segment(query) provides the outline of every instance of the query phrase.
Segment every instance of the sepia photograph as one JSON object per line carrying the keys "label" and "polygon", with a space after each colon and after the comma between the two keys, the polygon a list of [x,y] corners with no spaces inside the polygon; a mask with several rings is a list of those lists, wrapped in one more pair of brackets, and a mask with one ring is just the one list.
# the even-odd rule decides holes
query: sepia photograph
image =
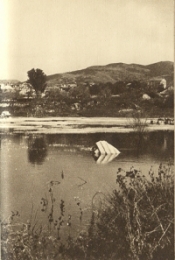
{"label": "sepia photograph", "polygon": [[174,74],[174,0],[0,0],[0,55],[1,59],[0,76],[0,144],[1,204],[0,210],[1,232],[1,248],[0,259],[5,260],[174,260]]}

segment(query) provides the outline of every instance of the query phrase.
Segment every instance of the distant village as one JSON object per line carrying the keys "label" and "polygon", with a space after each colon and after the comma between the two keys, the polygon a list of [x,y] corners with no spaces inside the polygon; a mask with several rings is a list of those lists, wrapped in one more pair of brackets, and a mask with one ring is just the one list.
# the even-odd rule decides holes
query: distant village
{"label": "distant village", "polygon": [[[126,91],[132,88],[132,92],[133,92],[140,87],[142,88],[142,95],[140,98],[143,100],[150,100],[154,97],[146,90],[150,89],[154,89],[158,97],[166,97],[168,92],[172,89],[174,90],[173,86],[170,86],[165,78],[156,78],[143,83],[138,81],[124,82],[123,81],[114,83],[115,84],[109,83],[81,82],[63,82],[50,85],[48,83],[45,90],[40,97],[46,99],[52,96],[55,101],[51,102],[52,104],[52,108],[47,110],[51,114],[57,113],[58,109],[56,109],[57,105],[62,107],[64,102],[62,102],[60,106],[59,100],[59,95],[66,97],[71,98],[72,102],[69,102],[70,110],[74,111],[78,111],[89,107],[93,107],[97,106],[100,102],[98,98],[101,94],[102,90],[106,90],[106,93],[103,93],[104,96],[110,96],[110,98],[119,98],[123,90]],[[10,110],[15,114],[15,108],[21,108],[29,106],[30,101],[35,100],[36,96],[35,90],[29,83],[25,82],[22,83],[18,82],[0,82],[0,112],[1,116],[7,117],[11,115]],[[119,114],[130,112],[134,109],[138,109],[139,106],[131,100],[132,107],[128,106],[122,104],[119,108]],[[87,90],[88,95],[89,99],[86,104],[82,102],[83,96],[85,96],[85,90]],[[77,91],[82,91],[81,95],[76,95]],[[75,93],[73,97],[71,96],[73,92]],[[57,96],[58,92],[60,94]],[[36,105],[36,110],[38,109]]]}
{"label": "distant village", "polygon": [[[30,93],[31,98],[32,97],[35,97],[35,92],[31,85],[30,84],[25,82],[23,83],[14,83],[16,84],[9,82],[2,83],[0,80],[0,93],[13,93],[18,92],[19,95],[24,98],[28,98]],[[58,83],[52,86],[47,86],[42,96],[43,98],[47,92],[48,93],[53,90],[57,90],[61,92],[61,93],[68,92],[72,89],[73,89],[77,88],[78,84],[76,82],[72,82],[68,83]],[[162,85],[162,90],[167,88],[167,84],[166,79],[162,78],[163,79],[157,79],[149,80],[147,83],[148,86],[157,87],[160,85],[161,87]],[[93,82],[89,83],[85,82],[80,84],[92,88],[94,87],[98,84]],[[124,85],[127,87],[132,87],[132,82],[129,82]],[[3,95],[1,98],[1,102],[3,99]]]}
{"label": "distant village", "polygon": [[[24,97],[28,97],[28,93],[29,93],[33,94],[33,98],[35,95],[35,91],[33,90],[32,92],[32,87],[29,83],[23,82],[25,83],[18,83],[16,84],[8,82],[4,83],[1,83],[0,81],[0,92],[3,93],[12,92],[10,93],[19,92],[19,96],[20,95]],[[43,95],[48,92],[54,89],[54,90],[58,90],[61,92],[67,92],[71,89],[75,88],[79,85],[75,82],[71,83],[62,83],[56,84],[52,86],[48,86],[45,90],[45,91]],[[95,83],[90,83],[87,85],[91,86],[95,85]],[[85,86],[88,84],[86,83],[81,84]]]}

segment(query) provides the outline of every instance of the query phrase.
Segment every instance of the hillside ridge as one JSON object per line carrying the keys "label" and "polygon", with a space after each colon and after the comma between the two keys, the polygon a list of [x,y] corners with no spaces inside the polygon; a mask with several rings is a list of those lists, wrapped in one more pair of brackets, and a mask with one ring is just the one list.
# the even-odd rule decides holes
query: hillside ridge
{"label": "hillside ridge", "polygon": [[130,81],[135,80],[144,81],[154,79],[157,77],[160,78],[173,77],[174,69],[174,62],[170,61],[160,61],[155,63],[146,65],[137,64],[133,63],[129,64],[120,62],[118,63],[112,63],[105,65],[96,65],[85,68],[79,70],[62,73],[53,74],[47,76],[47,80],[50,85],[67,82],[84,82],[105,83],[109,82],[113,83],[117,81]]}

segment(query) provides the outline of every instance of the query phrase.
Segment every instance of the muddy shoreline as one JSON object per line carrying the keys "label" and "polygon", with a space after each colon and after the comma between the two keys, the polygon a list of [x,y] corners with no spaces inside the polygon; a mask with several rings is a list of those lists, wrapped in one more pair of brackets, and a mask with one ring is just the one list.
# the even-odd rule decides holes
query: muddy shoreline
{"label": "muddy shoreline", "polygon": [[[61,133],[92,133],[105,132],[109,133],[118,132],[131,132],[135,131],[132,126],[133,118],[114,118],[100,117],[96,118],[92,117],[85,118],[87,117],[48,117],[44,118],[28,117],[18,117],[16,118],[6,118],[0,119],[0,132],[3,133],[13,132],[18,133],[18,132],[41,133],[54,133],[52,134]],[[155,123],[150,125],[151,120],[156,123],[157,119],[155,118],[150,118],[146,120],[147,125],[146,130],[148,131],[167,130],[174,131],[174,125],[161,124],[159,125]],[[146,119],[142,119],[144,123]]]}

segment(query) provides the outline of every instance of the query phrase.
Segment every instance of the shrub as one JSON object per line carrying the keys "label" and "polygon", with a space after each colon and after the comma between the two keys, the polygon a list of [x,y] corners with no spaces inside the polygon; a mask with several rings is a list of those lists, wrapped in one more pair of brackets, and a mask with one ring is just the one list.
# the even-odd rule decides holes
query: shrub
{"label": "shrub", "polygon": [[166,166],[160,165],[157,176],[152,169],[149,172],[149,179],[143,176],[141,172],[132,168],[130,171],[122,173],[121,169],[119,169],[116,182],[119,184],[119,189],[114,190],[108,201],[108,206],[98,216],[91,227],[91,238],[88,247],[90,250],[91,254],[96,256],[96,259],[142,259],[174,259],[173,253],[174,241],[174,228],[173,207],[174,187],[173,174],[170,166]]}
{"label": "shrub", "polygon": [[166,98],[164,103],[166,108],[174,108],[174,91],[170,91],[172,92],[169,92],[169,94],[167,98]]}
{"label": "shrub", "polygon": [[146,114],[140,111],[137,111],[132,114],[132,118],[130,124],[128,125],[131,125],[135,132],[136,132],[141,136],[145,133],[147,132],[147,126],[148,126]]}
{"label": "shrub", "polygon": [[[60,229],[63,222],[64,212],[64,200],[60,202],[61,215],[57,222],[54,220],[53,213],[55,201],[53,194],[53,186],[61,184],[58,182],[50,182],[49,190],[51,201],[51,210],[49,216],[48,230],[44,230],[43,227],[36,227],[36,222],[20,223],[13,224],[13,220],[15,213],[13,212],[9,223],[3,223],[1,235],[2,251],[2,259],[63,259],[67,260],[72,259],[81,260],[85,259],[94,260],[96,259],[101,260],[113,259],[124,260],[147,260],[151,259],[174,260],[174,255],[173,251],[174,245],[174,180],[174,175],[170,163],[166,166],[160,164],[157,174],[151,168],[146,178],[141,171],[137,170],[133,167],[127,172],[119,168],[117,174],[116,183],[117,187],[113,191],[111,195],[104,195],[99,204],[94,208],[95,201],[98,201],[99,191],[92,197],[92,214],[90,224],[88,230],[83,229],[77,237],[71,237],[69,232],[66,242],[61,238]],[[71,215],[66,225],[71,229]],[[43,211],[46,204],[43,197]]]}

